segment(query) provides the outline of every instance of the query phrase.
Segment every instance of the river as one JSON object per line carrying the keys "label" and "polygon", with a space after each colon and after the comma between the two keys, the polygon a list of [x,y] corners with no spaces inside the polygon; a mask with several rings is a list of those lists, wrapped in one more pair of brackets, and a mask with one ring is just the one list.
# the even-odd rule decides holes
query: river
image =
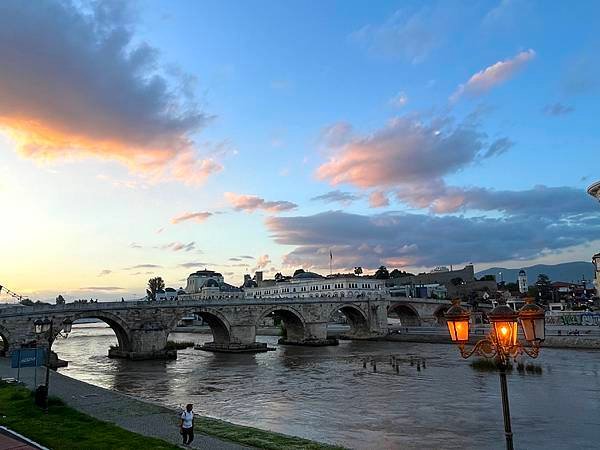
{"label": "river", "polygon": [[[69,367],[60,369],[61,373],[83,381],[137,396],[169,406],[176,406],[191,402],[198,413],[242,424],[358,449],[500,449],[504,447],[504,439],[498,374],[473,370],[452,345],[393,342],[342,342],[336,347],[316,347],[277,346],[275,337],[260,336],[256,339],[278,348],[276,351],[256,354],[219,354],[190,349],[179,351],[177,360],[133,362],[106,358],[108,346],[117,342],[111,329],[101,324],[76,324],[68,339],[55,342],[53,348],[61,358],[69,361]],[[516,449],[600,449],[600,351],[544,349],[535,363],[542,367],[542,374],[519,373],[515,370],[508,377],[510,403]],[[212,340],[211,335],[171,333],[170,340],[204,342]],[[377,359],[377,374],[363,367],[362,360],[368,357]],[[389,364],[390,354],[403,358],[398,374]],[[425,369],[410,364],[410,357],[425,359]]]}

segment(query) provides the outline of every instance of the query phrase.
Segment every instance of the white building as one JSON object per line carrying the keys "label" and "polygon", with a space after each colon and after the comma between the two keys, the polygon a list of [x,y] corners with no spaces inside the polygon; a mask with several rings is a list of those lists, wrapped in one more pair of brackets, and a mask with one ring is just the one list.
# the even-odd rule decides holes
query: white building
{"label": "white building", "polygon": [[223,274],[214,271],[204,269],[188,275],[185,293],[178,296],[181,299],[191,300],[206,299],[238,299],[243,298],[243,291],[239,288],[224,282]]}
{"label": "white building", "polygon": [[387,293],[386,281],[364,276],[357,276],[353,274],[338,274],[325,277],[316,273],[299,270],[291,277],[282,277],[278,279],[262,280],[262,272],[257,272],[253,280],[247,275],[243,289],[246,298],[297,298],[320,297],[361,298],[379,298]]}
{"label": "white building", "polygon": [[596,253],[592,258],[592,262],[594,266],[594,282],[596,290],[596,295],[600,297],[600,253]]}
{"label": "white building", "polygon": [[526,272],[522,269],[521,269],[518,274],[518,282],[519,292],[523,294],[528,292],[528,286],[529,288]]}

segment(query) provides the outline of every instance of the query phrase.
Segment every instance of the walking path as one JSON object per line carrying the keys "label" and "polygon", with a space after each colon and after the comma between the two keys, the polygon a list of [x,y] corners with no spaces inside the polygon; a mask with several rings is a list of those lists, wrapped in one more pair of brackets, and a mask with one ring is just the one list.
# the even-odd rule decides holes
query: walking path
{"label": "walking path", "polygon": [[[52,371],[50,371],[50,395],[58,397],[73,408],[100,420],[113,423],[124,429],[147,436],[161,439],[174,444],[181,444],[181,438],[178,427],[178,414],[174,410],[137,399],[127,395],[85,383]],[[197,449],[218,450],[236,450],[249,449],[251,448],[202,434],[201,430],[195,429],[195,439],[189,447]],[[0,378],[17,377],[17,369],[10,369],[10,360],[6,358],[0,358]],[[20,370],[20,380],[33,389],[35,368],[26,368]],[[45,368],[38,368],[37,378],[38,384],[42,384],[45,376]]]}

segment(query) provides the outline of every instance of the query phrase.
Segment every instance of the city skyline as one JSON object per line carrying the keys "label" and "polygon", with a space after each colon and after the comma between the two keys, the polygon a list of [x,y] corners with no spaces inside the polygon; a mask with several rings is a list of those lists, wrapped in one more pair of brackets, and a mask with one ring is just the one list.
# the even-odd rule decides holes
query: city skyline
{"label": "city skyline", "polygon": [[407,270],[474,263],[478,270],[498,265],[509,267],[590,259],[600,246],[600,209],[585,190],[595,179],[600,132],[594,126],[598,111],[600,63],[593,57],[600,48],[595,33],[600,4],[582,1],[576,8],[525,1],[482,1],[450,7],[441,2],[324,3],[318,6],[264,2],[260,8],[247,4],[149,2],[132,7],[117,3],[57,2],[49,0],[35,5],[9,1],[0,6],[0,197],[5,213],[0,229],[4,238],[0,282],[21,293],[119,297],[142,292],[148,277],[158,275],[177,288],[191,271],[212,267],[234,281],[255,270],[289,273],[300,267],[328,273],[331,251],[334,271],[358,266],[373,270],[380,265]]}

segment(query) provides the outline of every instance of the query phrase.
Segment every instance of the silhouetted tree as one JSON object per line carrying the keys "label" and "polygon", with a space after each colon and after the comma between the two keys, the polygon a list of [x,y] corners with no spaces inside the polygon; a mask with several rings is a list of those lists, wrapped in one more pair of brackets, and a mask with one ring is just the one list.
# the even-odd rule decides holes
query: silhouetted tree
{"label": "silhouetted tree", "polygon": [[165,286],[165,284],[162,278],[160,277],[155,277],[148,280],[148,287],[146,291],[147,295],[150,300],[156,300],[156,293],[160,290],[164,290]]}
{"label": "silhouetted tree", "polygon": [[485,275],[478,280],[480,281],[494,281],[496,280],[494,275],[491,275],[487,274],[489,275]]}
{"label": "silhouetted tree", "polygon": [[375,279],[389,279],[390,277],[390,275],[386,267],[384,266],[380,266],[375,273],[374,276]]}
{"label": "silhouetted tree", "polygon": [[413,275],[415,274],[404,271],[402,271],[398,269],[393,269],[390,273],[390,277],[393,278],[398,278],[406,276],[415,276]]}
{"label": "silhouetted tree", "polygon": [[538,293],[537,299],[541,300],[545,303],[548,303],[548,301],[552,300],[552,289],[550,279],[546,274],[539,274],[536,281],[535,286],[537,289]]}
{"label": "silhouetted tree", "polygon": [[359,266],[354,268],[354,273],[355,275],[360,276],[363,272],[363,271],[362,267]]}
{"label": "silhouetted tree", "polygon": [[61,305],[65,304],[65,300],[62,295],[58,295],[55,301],[57,305]]}
{"label": "silhouetted tree", "polygon": [[450,283],[454,286],[458,286],[462,284],[463,284],[463,279],[459,277],[455,277],[450,280]]}

